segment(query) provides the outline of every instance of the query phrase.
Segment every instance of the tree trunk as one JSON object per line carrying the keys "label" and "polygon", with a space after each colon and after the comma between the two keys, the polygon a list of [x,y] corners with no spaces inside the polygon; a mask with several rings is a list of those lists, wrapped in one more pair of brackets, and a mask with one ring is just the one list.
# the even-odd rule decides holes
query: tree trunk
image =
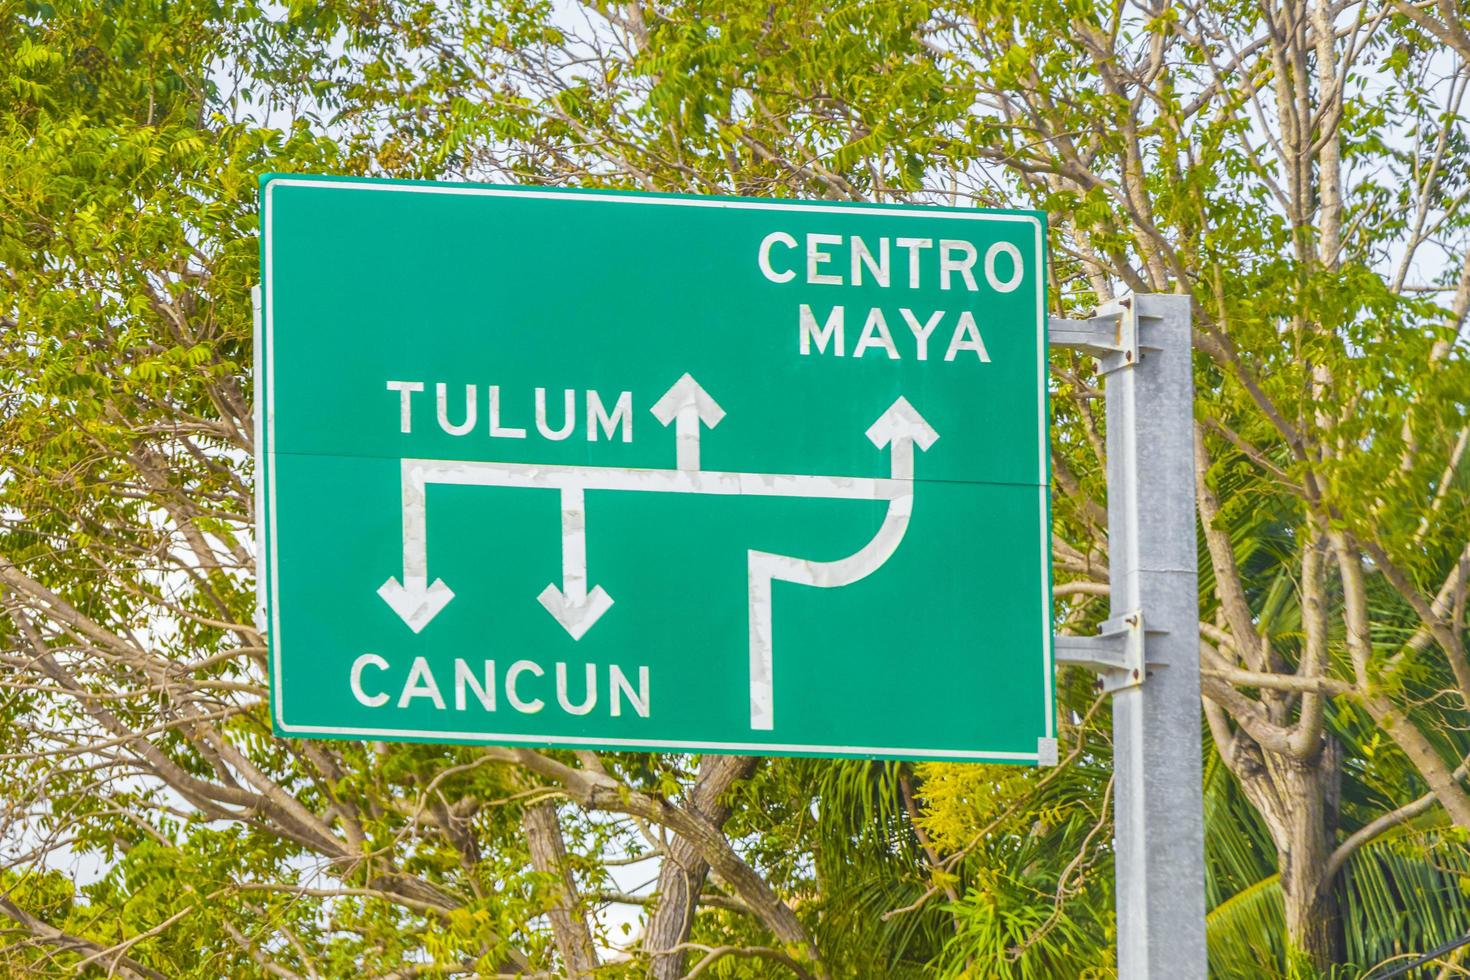
{"label": "tree trunk", "polygon": [[1276,848],[1288,938],[1296,954],[1304,957],[1317,969],[1326,970],[1343,959],[1343,939],[1339,911],[1332,881],[1324,878],[1328,860],[1335,847],[1340,789],[1340,752],[1331,736],[1323,736],[1320,750],[1305,760],[1264,751],[1238,735],[1233,767],[1247,795],[1263,818]]}
{"label": "tree trunk", "polygon": [[577,980],[591,976],[599,963],[588,924],[581,909],[574,879],[566,859],[565,843],[561,834],[555,804],[545,801],[525,808],[522,815],[522,826],[527,840],[533,867],[539,872],[556,875],[560,880],[562,893],[559,902],[547,912],[555,940],[563,961],[565,976]]}
{"label": "tree trunk", "polygon": [[[699,857],[695,846],[675,836],[661,865],[657,889],[658,901],[645,933],[644,948],[652,955],[648,976],[654,980],[679,980],[685,973],[686,951],[678,948],[689,940],[700,894],[710,869],[708,863]],[[729,818],[730,807],[723,797],[733,784],[750,773],[756,761],[753,757],[703,756],[696,783],[686,808],[698,812],[718,827]]]}
{"label": "tree trunk", "polygon": [[1335,845],[1340,776],[1336,743],[1329,737],[1313,766],[1292,766],[1291,778],[1283,781],[1290,822],[1285,836],[1278,838],[1278,856],[1287,929],[1293,945],[1308,957],[1319,970],[1342,961],[1343,951],[1341,924],[1332,881],[1323,879],[1327,864]]}

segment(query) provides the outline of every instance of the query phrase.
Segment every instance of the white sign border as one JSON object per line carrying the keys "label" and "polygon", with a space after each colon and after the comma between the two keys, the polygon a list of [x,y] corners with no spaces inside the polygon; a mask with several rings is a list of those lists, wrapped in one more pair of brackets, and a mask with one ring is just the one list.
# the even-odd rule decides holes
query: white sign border
{"label": "white sign border", "polygon": [[1038,429],[1040,433],[1038,495],[1042,528],[1041,587],[1044,739],[1054,740],[1054,660],[1051,618],[1048,387],[1048,319],[1045,300],[1044,242],[1041,222],[1034,215],[851,204],[838,206],[796,201],[763,201],[638,193],[549,191],[508,185],[417,184],[344,178],[266,176],[262,193],[262,235],[264,264],[263,341],[257,336],[257,352],[263,347],[265,362],[265,474],[267,502],[264,515],[257,511],[257,555],[260,551],[261,521],[265,523],[268,560],[271,673],[270,707],[277,730],[292,735],[352,736],[408,740],[441,739],[472,743],[524,745],[531,744],[753,754],[800,754],[817,756],[921,758],[972,761],[1041,762],[1041,752],[974,751],[918,748],[614,738],[297,725],[284,720],[276,518],[273,305],[274,284],[270,213],[273,189],[277,187],[313,187],[384,192],[509,197],[629,204],[888,216],[1029,223],[1035,231],[1038,371],[1037,386]]}

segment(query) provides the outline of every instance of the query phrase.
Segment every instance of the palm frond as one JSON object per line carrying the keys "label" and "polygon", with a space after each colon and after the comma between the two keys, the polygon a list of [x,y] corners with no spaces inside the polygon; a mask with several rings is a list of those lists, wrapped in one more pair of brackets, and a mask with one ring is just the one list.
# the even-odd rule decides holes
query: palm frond
{"label": "palm frond", "polygon": [[1285,977],[1286,929],[1279,875],[1274,873],[1239,891],[1207,912],[1206,923],[1210,976],[1219,980],[1274,980]]}

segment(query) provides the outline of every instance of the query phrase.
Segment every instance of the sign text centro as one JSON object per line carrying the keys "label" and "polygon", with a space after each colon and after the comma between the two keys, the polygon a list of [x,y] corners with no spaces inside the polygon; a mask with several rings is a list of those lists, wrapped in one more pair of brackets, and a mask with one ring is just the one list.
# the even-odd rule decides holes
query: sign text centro
{"label": "sign text centro", "polygon": [[261,607],[270,642],[272,715],[278,735],[655,750],[1034,762],[1054,737],[1050,619],[1044,219],[1035,212],[853,205],[270,175],[262,180],[262,284],[257,330]]}

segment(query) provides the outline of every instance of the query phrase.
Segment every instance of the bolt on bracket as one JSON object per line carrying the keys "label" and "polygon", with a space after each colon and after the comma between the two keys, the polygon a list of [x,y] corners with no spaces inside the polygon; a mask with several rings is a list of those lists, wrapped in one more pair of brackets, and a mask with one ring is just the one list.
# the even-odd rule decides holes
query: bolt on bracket
{"label": "bolt on bracket", "polygon": [[1057,664],[1080,666],[1098,673],[1103,691],[1110,693],[1141,685],[1146,678],[1148,666],[1158,667],[1162,664],[1147,665],[1145,661],[1145,631],[1142,610],[1135,611],[1104,622],[1097,636],[1055,635],[1054,640],[1054,659]]}

